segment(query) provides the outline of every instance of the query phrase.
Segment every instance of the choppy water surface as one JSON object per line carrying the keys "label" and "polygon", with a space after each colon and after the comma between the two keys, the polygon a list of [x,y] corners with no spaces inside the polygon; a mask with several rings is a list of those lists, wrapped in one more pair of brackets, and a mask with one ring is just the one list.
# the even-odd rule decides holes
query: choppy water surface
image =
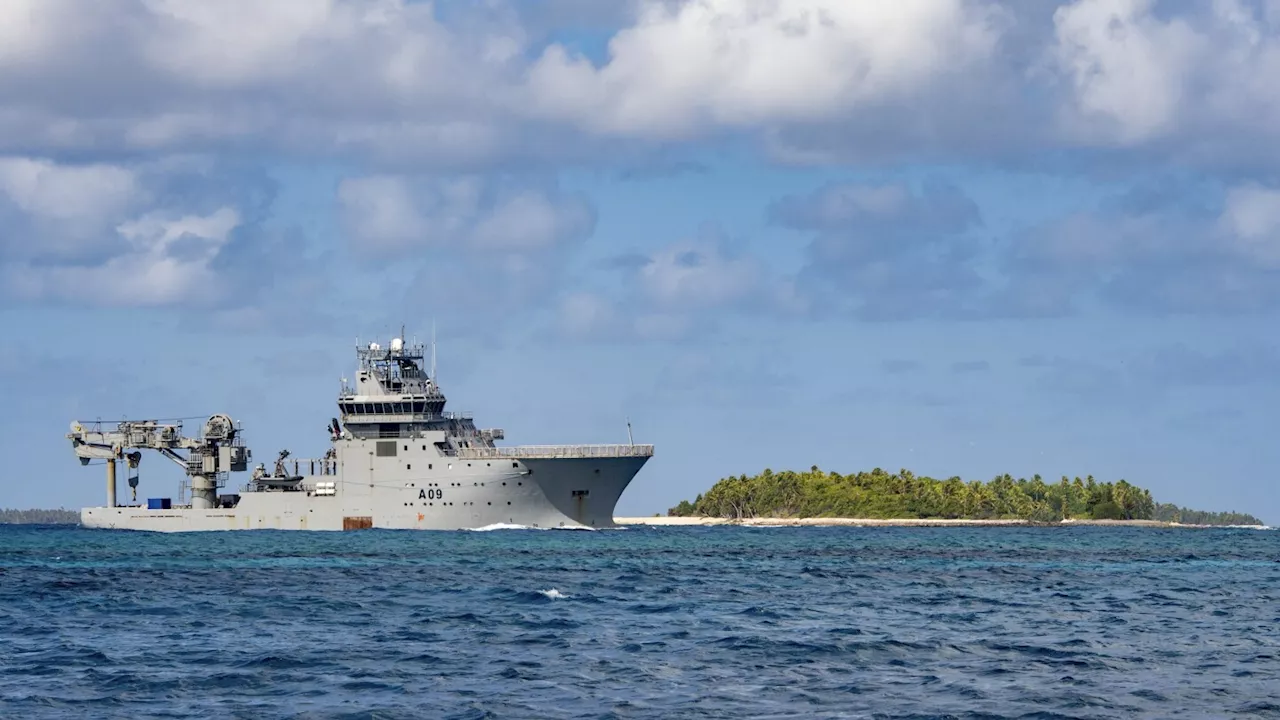
{"label": "choppy water surface", "polygon": [[1280,716],[1280,532],[1240,530],[941,528],[643,528],[598,532],[560,531],[153,534],[0,526],[0,717],[558,717],[1167,717]]}

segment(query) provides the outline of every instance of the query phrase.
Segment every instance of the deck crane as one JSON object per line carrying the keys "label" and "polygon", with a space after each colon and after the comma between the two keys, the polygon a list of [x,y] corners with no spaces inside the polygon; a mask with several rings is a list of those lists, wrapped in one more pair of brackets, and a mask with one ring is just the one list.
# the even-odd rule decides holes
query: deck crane
{"label": "deck crane", "polygon": [[[251,459],[251,451],[242,444],[239,436],[240,430],[229,416],[216,414],[206,420],[199,436],[192,438],[183,435],[181,422],[162,424],[154,420],[116,422],[112,428],[100,421],[88,422],[74,421],[67,436],[83,466],[96,458],[107,462],[107,507],[118,507],[116,492],[116,461],[121,460],[127,463],[129,468],[136,469],[141,461],[141,450],[154,450],[178,464],[189,478],[191,491],[191,507],[195,509],[210,509],[218,506],[217,488],[225,482],[226,473],[245,471]],[[136,479],[130,477],[130,486],[136,488]],[[180,453],[182,449],[188,451],[185,457]]]}

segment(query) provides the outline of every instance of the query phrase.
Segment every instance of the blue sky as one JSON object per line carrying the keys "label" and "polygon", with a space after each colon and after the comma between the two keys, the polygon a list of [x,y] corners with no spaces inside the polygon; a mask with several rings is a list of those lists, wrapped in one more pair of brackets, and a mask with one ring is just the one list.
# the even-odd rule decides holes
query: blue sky
{"label": "blue sky", "polygon": [[[624,441],[627,418],[657,453],[620,501],[620,514],[658,513],[727,475],[817,465],[844,473],[879,467],[982,480],[999,474],[1123,478],[1151,489],[1159,501],[1280,518],[1272,469],[1280,464],[1280,323],[1280,88],[1280,6],[1266,2],[904,0],[892,6],[819,0],[440,2],[308,0],[273,6],[249,2],[39,0],[0,8],[0,391],[11,401],[0,431],[8,466],[0,506],[78,506],[101,502],[101,477],[72,458],[63,433],[72,418],[235,416],[261,462],[286,447],[299,457],[322,453],[340,377],[351,372],[355,339],[387,338],[402,323],[422,339],[438,323],[441,381],[453,409],[471,411],[514,443]],[[161,458],[145,458],[139,496],[171,492],[178,476]]]}

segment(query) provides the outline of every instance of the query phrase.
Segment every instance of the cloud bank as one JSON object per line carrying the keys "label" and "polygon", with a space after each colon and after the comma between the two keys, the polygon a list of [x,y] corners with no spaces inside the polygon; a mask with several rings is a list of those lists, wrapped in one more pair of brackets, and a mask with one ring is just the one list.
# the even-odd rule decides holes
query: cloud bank
{"label": "cloud bank", "polygon": [[[545,4],[322,0],[276,3],[182,0],[15,0],[0,7],[0,272],[5,302],[69,301],[86,297],[103,306],[193,306],[251,315],[308,253],[342,258],[365,271],[406,275],[403,302],[455,303],[467,292],[485,298],[484,318],[537,312],[573,335],[679,338],[706,331],[733,314],[840,316],[870,320],[1042,317],[1096,307],[1145,312],[1257,312],[1276,309],[1280,255],[1279,112],[1280,12],[1272,1],[1040,0],[1012,5],[988,0],[905,0],[889,5],[831,0],[640,0],[608,6],[565,0]],[[686,234],[654,239],[630,264],[588,274],[579,262],[600,224],[590,193],[567,189],[560,175],[640,166],[661,155],[683,164],[697,150],[729,147],[768,162],[899,168],[979,159],[997,171],[1103,175],[1138,188],[995,235],[962,181],[834,180],[776,199],[762,214],[799,239],[800,270],[777,268],[774,252]],[[328,200],[342,241],[337,248],[270,226],[274,193],[254,175],[280,163],[317,163],[340,174]],[[1206,183],[1144,206],[1135,199],[1147,174],[1176,170],[1199,174]],[[331,279],[292,285],[283,296],[325,292]],[[245,179],[208,166],[234,162],[257,190],[236,189]],[[593,256],[616,256],[622,248],[593,247]]]}

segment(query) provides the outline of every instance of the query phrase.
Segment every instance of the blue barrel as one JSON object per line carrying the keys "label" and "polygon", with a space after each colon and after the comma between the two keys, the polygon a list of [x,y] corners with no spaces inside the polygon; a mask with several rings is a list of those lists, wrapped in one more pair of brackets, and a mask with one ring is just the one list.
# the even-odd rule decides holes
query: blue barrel
{"label": "blue barrel", "polygon": [[150,509],[171,509],[171,498],[149,498],[147,507]]}

